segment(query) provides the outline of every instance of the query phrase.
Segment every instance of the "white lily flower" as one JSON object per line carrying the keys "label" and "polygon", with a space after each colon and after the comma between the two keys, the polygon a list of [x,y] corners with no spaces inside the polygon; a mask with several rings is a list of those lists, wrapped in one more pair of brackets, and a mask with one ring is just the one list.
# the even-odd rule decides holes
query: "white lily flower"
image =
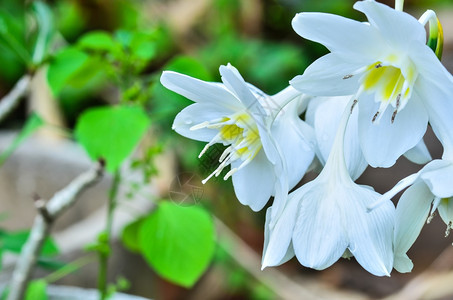
{"label": "white lily flower", "polygon": [[[309,102],[306,113],[306,122],[313,127],[315,133],[316,143],[316,154],[320,163],[324,166],[330,154],[339,125],[342,113],[346,109],[349,99],[353,96],[341,96],[339,97],[316,97]],[[348,172],[354,181],[361,175],[368,165],[362,154],[357,136],[358,136],[358,109],[352,111],[346,128],[344,146],[345,158]]]}
{"label": "white lily flower", "polygon": [[195,102],[180,112],[174,120],[173,129],[183,136],[208,143],[199,155],[200,158],[215,142],[227,146],[220,158],[218,168],[203,181],[203,184],[213,176],[219,176],[223,169],[231,164],[231,170],[223,177],[226,181],[231,175],[237,199],[244,205],[248,205],[255,211],[262,209],[272,195],[279,199],[286,198],[288,190],[298,183],[310,164],[314,156],[311,128],[297,116],[300,102],[305,100],[301,93],[290,87],[273,96],[268,96],[254,86],[247,84],[236,69],[229,65],[219,67],[223,83],[206,82],[176,72],[164,71],[160,82],[167,88]]}
{"label": "white lily flower", "polygon": [[[413,264],[406,253],[413,244],[420,233],[422,228],[426,222],[430,223],[436,209],[447,226],[445,236],[449,235],[453,222],[453,186],[450,179],[453,178],[453,160],[449,159],[437,159],[428,164],[418,172],[407,177],[396,184],[391,190],[384,194],[380,200],[370,207],[373,209],[379,206],[382,201],[387,201],[401,191],[410,186],[402,195],[397,205],[396,212],[394,239],[395,253],[394,268],[401,273],[409,272],[413,269]],[[431,209],[431,216],[428,217]]]}
{"label": "white lily flower", "polygon": [[[341,257],[353,255],[356,259],[367,271],[378,276],[389,275],[393,265],[392,239],[393,235],[394,207],[392,203],[388,201],[371,212],[367,212],[367,206],[376,201],[381,195],[377,193],[370,187],[355,184],[348,173],[345,155],[355,155],[351,152],[344,152],[345,133],[352,102],[349,102],[339,123],[338,130],[333,146],[324,168],[316,179],[302,186],[290,194],[284,210],[273,227],[266,219],[264,251],[262,267],[275,266],[283,263],[295,255],[302,265],[319,270],[327,268]],[[272,215],[273,206],[267,210],[267,216]]]}
{"label": "white lily flower", "polygon": [[[341,113],[346,109],[347,102],[353,95],[348,96],[330,97],[316,97],[309,102],[306,113],[306,122],[314,128],[316,140],[316,154],[321,165],[325,165],[333,144],[341,117]],[[346,130],[344,147],[346,163],[351,179],[356,180],[363,173],[368,165],[362,153],[360,146],[358,135],[359,126],[358,119],[358,109],[352,111]],[[423,140],[421,140],[416,146],[405,153],[404,156],[411,161],[418,164],[425,164],[432,160],[431,156]]]}
{"label": "white lily flower", "polygon": [[446,132],[452,128],[453,122],[450,113],[453,109],[453,80],[434,53],[426,44],[426,33],[423,25],[429,20],[425,17],[418,21],[408,14],[374,1],[360,1],[355,3],[354,8],[362,12],[367,16],[369,23],[364,23],[334,15],[322,13],[303,13],[296,15],[292,23],[295,31],[303,37],[325,45],[332,52],[317,60],[305,70],[304,74],[294,78],[290,83],[297,89],[310,95],[329,96],[349,95],[354,94],[359,106],[359,137],[362,150],[366,160],[372,167],[388,167],[394,164],[397,158],[420,142],[426,130],[428,119],[440,140],[448,138]]}

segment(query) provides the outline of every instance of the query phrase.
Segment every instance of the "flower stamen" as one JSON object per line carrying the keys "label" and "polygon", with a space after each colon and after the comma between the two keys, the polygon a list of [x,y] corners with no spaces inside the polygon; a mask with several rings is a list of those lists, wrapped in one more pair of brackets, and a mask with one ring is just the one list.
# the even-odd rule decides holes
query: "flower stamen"
{"label": "flower stamen", "polygon": [[451,231],[452,227],[452,222],[450,221],[447,226],[445,233],[445,237],[448,237]]}
{"label": "flower stamen", "polygon": [[215,129],[219,131],[212,139],[209,143],[207,143],[198,156],[200,159],[214,143],[222,143],[229,146],[224,150],[219,159],[219,166],[206,178],[202,182],[204,185],[213,176],[218,177],[225,167],[238,160],[242,161],[238,167],[233,168],[224,176],[224,180],[226,180],[239,170],[251,162],[260,150],[262,146],[259,136],[257,125],[252,117],[246,112],[243,111],[232,115],[219,118],[209,121],[202,122],[191,127],[190,130],[198,130],[204,128]]}
{"label": "flower stamen", "polygon": [[[372,122],[378,122],[383,116],[385,111],[390,104],[395,108],[391,117],[391,123],[394,123],[396,116],[400,110],[404,108],[411,95],[412,88],[418,75],[413,63],[408,59],[403,61],[399,61],[397,56],[393,55],[389,55],[384,61],[378,61],[369,65],[360,68],[350,74],[344,76],[343,79],[348,79],[359,74],[363,74],[359,80],[360,87],[369,93],[374,93],[376,102],[380,102],[379,110],[372,116]],[[355,104],[350,108],[352,110]],[[394,65],[396,62],[398,65]],[[359,100],[357,96],[357,101]]]}

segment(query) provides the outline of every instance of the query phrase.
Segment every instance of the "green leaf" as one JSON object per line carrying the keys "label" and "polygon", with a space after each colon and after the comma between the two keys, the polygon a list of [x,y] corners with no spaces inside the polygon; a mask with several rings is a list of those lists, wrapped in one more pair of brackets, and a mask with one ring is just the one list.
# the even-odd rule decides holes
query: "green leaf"
{"label": "green leaf", "polygon": [[61,261],[50,257],[48,256],[39,256],[37,262],[38,266],[48,270],[57,270],[66,266],[67,265],[66,262]]}
{"label": "green leaf", "polygon": [[47,73],[48,82],[53,93],[56,95],[60,92],[66,83],[77,71],[81,69],[84,64],[89,60],[89,56],[80,50],[70,47],[59,52],[50,63]]}
{"label": "green leaf", "polygon": [[[30,232],[28,231],[18,231],[16,232],[2,232],[2,235],[0,237],[0,242],[2,245],[3,250],[7,250],[16,253],[20,253],[23,246],[27,240],[29,236]],[[44,243],[41,250],[41,255],[50,256],[55,255],[59,253],[59,251],[55,243],[51,238],[47,238]]]}
{"label": "green leaf", "polygon": [[213,221],[208,213],[202,208],[198,206],[183,207],[171,202],[161,202],[158,207],[152,214],[148,216],[141,228],[139,234],[139,238],[142,254],[146,260],[160,276],[168,280],[185,287],[191,287],[195,283],[208,267],[214,253],[215,243],[215,237]]}
{"label": "green leaf", "polygon": [[109,33],[102,31],[94,31],[86,34],[79,39],[78,44],[82,49],[85,49],[97,51],[109,51],[115,48],[116,44]]}
{"label": "green leaf", "polygon": [[32,114],[28,119],[22,130],[19,134],[9,146],[0,155],[0,167],[4,163],[9,156],[19,147],[21,143],[25,140],[34,132],[45,123],[44,122],[37,114]]}
{"label": "green leaf", "polygon": [[173,71],[185,74],[196,78],[202,80],[209,81],[213,81],[212,77],[203,64],[197,60],[191,57],[187,56],[178,56],[172,60],[166,65],[164,69]]}
{"label": "green leaf", "polygon": [[130,43],[130,47],[132,51],[133,55],[142,60],[147,61],[154,57],[156,54],[156,44],[152,35],[142,32],[134,32],[131,39]]}
{"label": "green leaf", "polygon": [[3,256],[3,250],[0,246],[0,271],[2,270],[3,266],[3,260],[2,262]]}
{"label": "green leaf", "polygon": [[134,106],[119,106],[115,107],[103,107],[90,109],[84,112],[78,119],[75,130],[75,135],[80,144],[82,145],[93,160],[104,159],[106,162],[106,169],[112,173],[118,169],[121,164],[131,153],[140,141],[149,125],[149,119],[141,107]]}
{"label": "green leaf", "polygon": [[47,300],[49,299],[46,292],[47,285],[46,281],[42,280],[34,280],[29,283],[29,284],[25,293],[25,295],[24,299],[27,300]]}
{"label": "green leaf", "polygon": [[127,48],[129,47],[133,37],[132,32],[128,31],[129,30],[119,29],[121,30],[117,30],[114,34],[116,40],[120,43],[122,47]]}
{"label": "green leaf", "polygon": [[121,239],[125,247],[132,252],[136,253],[140,252],[139,235],[139,232],[141,227],[144,222],[145,218],[141,218],[127,225],[123,230],[121,235]]}
{"label": "green leaf", "polygon": [[86,26],[87,21],[90,17],[86,13],[83,7],[78,2],[74,1],[56,1],[53,5],[55,12],[58,17],[56,18],[58,30],[63,36],[67,41],[72,41],[82,34]]}
{"label": "green leaf", "polygon": [[23,17],[17,18],[17,16],[12,15],[8,12],[0,9],[0,43],[8,49],[15,53],[22,61],[24,63],[28,66],[31,61],[31,56],[27,48],[25,39],[26,31],[24,24],[25,23]]}
{"label": "green leaf", "polygon": [[40,64],[47,53],[52,37],[55,31],[55,28],[53,16],[51,9],[44,3],[40,1],[34,1],[32,4],[33,9],[38,25],[38,33],[34,48],[32,60],[36,64]]}

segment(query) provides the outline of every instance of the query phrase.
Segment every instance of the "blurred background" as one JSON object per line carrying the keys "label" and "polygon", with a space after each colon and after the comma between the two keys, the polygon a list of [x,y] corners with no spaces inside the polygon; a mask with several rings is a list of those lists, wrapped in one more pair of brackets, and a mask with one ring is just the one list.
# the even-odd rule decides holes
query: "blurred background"
{"label": "blurred background", "polygon": [[[291,21],[296,13],[304,11],[328,12],[362,20],[364,16],[352,9],[353,1],[343,0],[64,0],[46,1],[53,20],[55,37],[49,45],[49,51],[38,68],[29,65],[23,57],[34,43],[34,24],[27,11],[32,2],[0,0],[0,95],[6,95],[26,72],[34,74],[29,96],[1,123],[0,144],[5,151],[32,112],[38,113],[48,126],[23,143],[0,169],[0,199],[1,229],[16,230],[30,228],[35,210],[30,203],[31,195],[38,193],[43,197],[49,197],[90,164],[82,150],[68,145],[78,116],[88,108],[126,101],[142,105],[147,111],[151,120],[151,129],[146,139],[148,155],[134,166],[147,176],[154,179],[146,191],[155,197],[188,202],[207,208],[214,218],[217,232],[217,244],[213,260],[204,276],[190,289],[179,287],[157,276],[139,254],[131,253],[121,242],[116,242],[109,275],[114,282],[120,274],[129,282],[126,292],[156,299],[369,299],[388,297],[392,299],[453,299],[453,250],[451,237],[444,238],[445,225],[437,216],[422,232],[409,254],[415,266],[411,274],[392,273],[391,278],[379,278],[369,274],[353,260],[343,259],[327,270],[316,271],[302,267],[295,259],[279,267],[259,271],[263,239],[264,212],[254,213],[236,201],[230,182],[214,179],[203,185],[199,182],[215,169],[215,162],[222,149],[214,147],[202,159],[197,158],[204,144],[186,139],[171,131],[171,124],[176,114],[192,102],[162,87],[159,78],[163,70],[173,70],[205,80],[220,81],[218,66],[230,63],[238,69],[246,80],[269,94],[274,94],[287,86],[290,79],[299,74],[315,59],[327,53],[323,46],[302,39],[292,30]],[[436,11],[444,28],[445,40],[443,64],[453,72],[453,3],[449,0],[406,0],[404,10],[418,18],[428,8]],[[56,225],[57,236],[79,221],[91,217],[103,205],[111,178],[107,177],[84,197],[77,206]],[[372,185],[382,194],[402,178],[421,168],[401,158],[392,169],[368,169],[358,182]],[[55,283],[96,288],[96,265],[86,263]],[[69,238],[77,241],[79,249],[62,246],[62,258],[72,260],[82,253],[87,231],[79,230]],[[434,159],[440,157],[443,149],[429,130],[425,139]],[[92,40],[121,45],[121,52],[107,56],[101,43],[93,44]],[[6,280],[9,274],[7,264],[0,279]],[[315,175],[308,174],[303,182],[313,179]],[[395,4],[391,1],[383,1],[391,7]],[[135,210],[143,209],[136,203]],[[41,271],[36,276],[48,273]]]}

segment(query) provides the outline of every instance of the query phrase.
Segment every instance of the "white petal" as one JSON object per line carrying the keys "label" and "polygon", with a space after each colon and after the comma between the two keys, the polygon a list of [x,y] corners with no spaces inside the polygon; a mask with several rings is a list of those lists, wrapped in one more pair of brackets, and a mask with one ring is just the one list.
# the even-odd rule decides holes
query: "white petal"
{"label": "white petal", "polygon": [[396,10],[386,5],[373,1],[359,1],[354,4],[354,8],[366,14],[370,24],[379,29],[383,37],[389,41],[392,45],[396,45],[401,49],[410,49],[408,46],[408,41],[414,40],[424,44],[426,39],[426,35],[424,27],[412,16],[404,12]]}
{"label": "white petal", "polygon": [[[261,210],[265,205],[273,194],[276,178],[272,164],[270,163],[262,150],[260,150],[253,160],[247,165],[232,175],[232,179],[235,193],[240,203],[250,206],[252,210],[257,211]],[[243,162],[239,160],[233,162],[231,166],[233,168],[237,167]]]}
{"label": "white petal", "polygon": [[[318,103],[314,105],[311,104],[307,112],[314,115],[313,119],[317,142],[321,156],[320,160],[324,163],[327,159],[331,150],[334,139],[337,133],[341,116],[344,110],[349,108],[345,108],[351,97],[352,96],[346,96],[342,97],[338,97],[320,98],[316,99],[311,103]],[[356,107],[351,115],[346,129],[344,146],[345,158],[349,173],[354,180],[361,175],[368,165],[363,156],[360,146],[358,136],[358,110]],[[312,113],[313,106],[316,106],[316,112]]]}
{"label": "white petal", "polygon": [[[343,57],[337,54],[329,53],[316,60],[305,70],[303,75],[297,76],[290,81],[291,86],[304,93],[317,96],[335,96],[350,95],[355,93],[359,87],[357,75],[351,78],[345,79],[343,78],[348,75],[367,64],[355,61],[345,61]],[[371,61],[366,63],[368,64],[372,63]]]}
{"label": "white petal", "polygon": [[425,164],[432,160],[432,158],[426,145],[422,139],[416,146],[406,152],[404,155],[407,159],[417,164]]}
{"label": "white petal", "polygon": [[296,15],[292,22],[292,25],[295,31],[304,38],[320,43],[327,47],[331,52],[339,52],[354,53],[357,59],[364,57],[370,58],[375,57],[381,53],[380,45],[382,45],[379,33],[372,27],[368,24],[345,18],[337,15],[322,13],[301,13]]}
{"label": "white petal", "polygon": [[428,186],[432,193],[436,196],[442,198],[447,198],[453,196],[453,184],[450,182],[453,177],[453,165],[450,161],[442,160],[434,160],[422,169],[421,177]]}
{"label": "white petal", "polygon": [[238,71],[232,66],[229,63],[228,66],[220,66],[220,72],[222,76],[222,80],[227,88],[233,92],[251,114],[254,120],[257,125],[262,145],[268,159],[270,161],[274,164],[282,159],[275,141],[269,132],[270,120],[267,113],[253,94],[248,85],[240,75]]}
{"label": "white petal", "polygon": [[394,268],[400,273],[410,272],[412,268],[412,264],[406,254],[406,253],[411,247],[420,233],[422,228],[425,223],[429,213],[431,203],[433,199],[433,195],[422,181],[418,181],[404,192],[399,201],[396,210],[395,224],[394,241],[395,257]]}
{"label": "white petal", "polygon": [[439,214],[444,222],[448,225],[451,226],[451,224],[453,221],[453,199],[451,198],[442,198],[440,204],[438,207]]}
{"label": "white petal", "polygon": [[394,261],[394,267],[398,272],[402,273],[406,273],[411,272],[412,268],[413,270],[413,265],[412,260],[406,255],[408,254],[395,254]]}
{"label": "white petal", "polygon": [[265,126],[264,119],[268,116],[266,112],[263,108],[260,103],[253,94],[248,85],[244,80],[237,70],[233,66],[230,65],[226,66],[220,66],[220,73],[222,77],[222,80],[227,88],[234,93],[251,114],[259,116],[257,126]]}
{"label": "white petal", "polygon": [[414,183],[420,176],[420,170],[418,173],[412,174],[401,180],[390,190],[388,191],[379,198],[376,202],[372,203],[368,206],[368,210],[373,210],[375,209],[386,202],[391,199],[397,194],[406,188]]}
{"label": "white petal", "polygon": [[450,114],[453,110],[453,78],[429,48],[423,45],[412,44],[414,50],[411,57],[416,63],[420,73],[419,77],[416,82],[415,91],[423,101],[427,112],[429,116],[429,121],[436,135],[441,142],[444,148],[444,153],[443,158],[447,158],[453,160],[453,129],[453,119]]}
{"label": "white petal", "polygon": [[299,118],[295,110],[288,110],[284,112],[281,112],[279,116],[272,126],[271,130],[276,142],[280,147],[284,161],[285,159],[289,188],[291,189],[300,181],[313,160],[315,145],[313,129]]}
{"label": "white petal", "polygon": [[235,112],[233,112],[223,107],[213,104],[195,103],[183,109],[175,118],[172,128],[179,134],[188,138],[200,141],[209,142],[216,135],[220,132],[216,129],[203,128],[195,130],[190,130],[191,127],[204,122],[227,116]]}
{"label": "white petal", "polygon": [[160,79],[161,83],[167,88],[195,102],[217,104],[234,111],[244,109],[241,104],[224,86],[217,83],[207,82],[182,74],[170,71],[164,71]]}
{"label": "white petal", "polygon": [[[366,161],[361,148],[358,131],[359,126],[358,121],[359,110],[357,106],[353,111],[350,117],[348,124],[346,128],[344,144],[345,159],[349,174],[353,180],[355,180],[362,175],[362,174],[368,166],[368,162]],[[345,109],[350,109],[346,107]]]}
{"label": "white petal", "polygon": [[367,212],[367,206],[376,201],[381,196],[370,189],[357,186],[351,190],[345,196],[343,203],[345,207],[342,211],[348,227],[347,229],[350,242],[348,246],[349,250],[360,264],[363,267],[369,272],[377,276],[389,276],[393,266],[393,237],[394,215],[395,210],[392,203],[388,201],[370,212]]}
{"label": "white petal", "polygon": [[268,161],[273,165],[273,174],[279,174],[275,178],[274,187],[274,191],[273,193],[274,197],[273,208],[271,218],[271,222],[270,226],[274,226],[277,219],[280,215],[286,203],[288,195],[289,189],[289,182],[288,171],[283,152],[282,148],[276,141],[276,140],[269,130],[259,127],[258,127],[263,148],[263,149]]}
{"label": "white petal", "polygon": [[293,197],[290,197],[280,217],[273,228],[271,228],[270,223],[272,212],[271,214],[272,206],[266,212],[265,234],[265,238],[263,251],[262,268],[270,266],[277,266],[285,262],[294,256],[294,251],[291,242],[292,235],[296,219],[298,200]]}
{"label": "white petal", "polygon": [[341,198],[347,196],[341,191],[329,191],[329,187],[325,182],[318,180],[319,176],[317,179],[304,185],[293,193],[297,193],[301,203],[298,209],[298,215],[293,235],[293,244],[295,253],[297,258],[302,265],[315,269],[320,270],[324,269],[330,266],[342,256],[348,245],[348,238],[347,233],[342,225],[344,221],[341,212],[342,208],[335,205],[336,200],[335,197]]}
{"label": "white petal", "polygon": [[396,116],[393,124],[391,121],[393,111],[389,108],[384,111],[381,120],[372,123],[372,120],[379,107],[379,103],[374,102],[373,97],[363,95],[359,101],[359,136],[362,150],[365,158],[372,167],[391,167],[401,155],[418,144],[422,138],[426,130],[428,117],[423,105],[419,99],[413,94],[405,108],[400,111]]}

